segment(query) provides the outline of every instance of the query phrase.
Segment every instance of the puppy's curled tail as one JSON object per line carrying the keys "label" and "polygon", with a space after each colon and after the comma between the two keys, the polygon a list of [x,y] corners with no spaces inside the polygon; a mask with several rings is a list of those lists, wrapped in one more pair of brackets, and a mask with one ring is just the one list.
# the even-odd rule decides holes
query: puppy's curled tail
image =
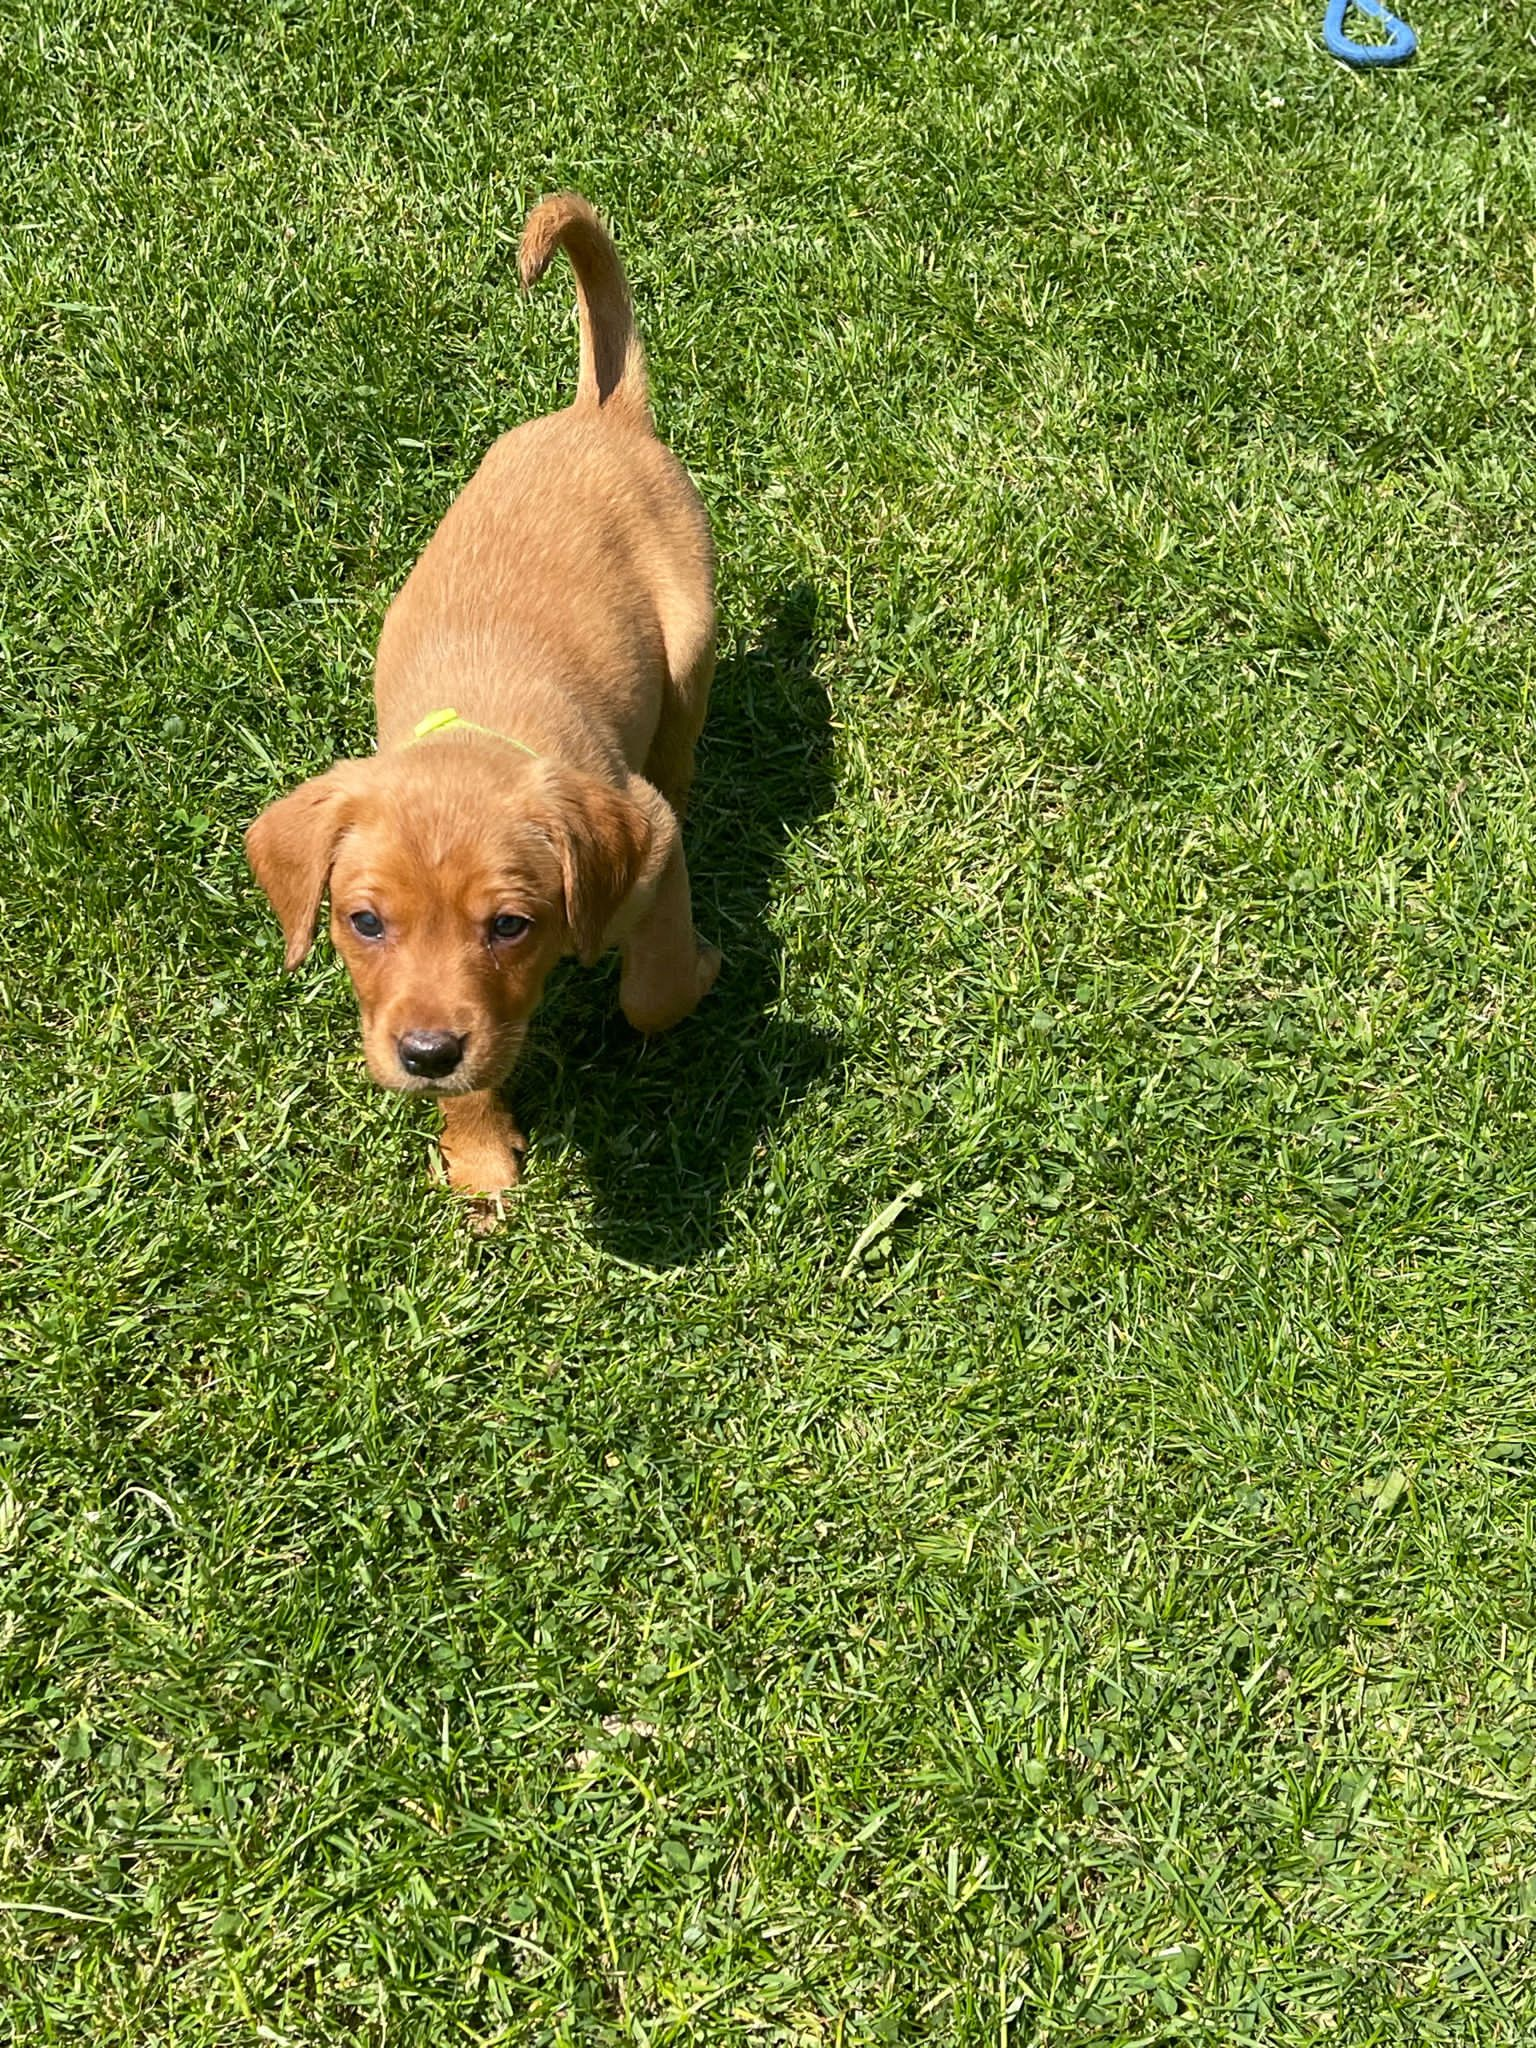
{"label": "puppy's curled tail", "polygon": [[519,272],[525,289],[541,278],[558,247],[566,248],[575,273],[580,327],[580,372],[573,408],[600,412],[606,417],[648,425],[650,421],[644,353],[635,325],[627,282],[613,243],[592,206],[577,194],[565,193],[546,198],[535,207],[524,226],[519,252]]}

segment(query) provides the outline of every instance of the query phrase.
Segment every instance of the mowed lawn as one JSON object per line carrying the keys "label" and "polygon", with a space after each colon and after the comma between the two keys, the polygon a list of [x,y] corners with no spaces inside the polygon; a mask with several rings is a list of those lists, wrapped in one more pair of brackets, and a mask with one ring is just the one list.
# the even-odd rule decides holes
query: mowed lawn
{"label": "mowed lawn", "polygon": [[[1528,2044],[1536,2037],[1536,751],[1536,46],[1517,6],[1410,7],[1424,50],[1406,73],[1356,78],[1319,53],[1320,4],[701,5],[12,2],[3,25],[0,976],[6,999],[0,1498],[0,2041],[169,2048],[493,2043]],[[569,396],[576,356],[568,269],[522,299],[511,261],[526,206],[570,184],[604,208],[632,273],[663,430],[702,484],[721,543],[722,659],[689,838],[700,926],[727,954],[717,993],[674,1037],[644,1047],[616,1017],[613,968],[559,976],[515,1091],[533,1154],[501,1234],[479,1239],[430,1177],[432,1114],[366,1084],[346,981],[325,946],[296,978],[240,853],[244,824],[290,783],[371,744],[370,652],[386,600],[495,433]],[[864,1226],[907,1190],[902,1213],[856,1258]]]}

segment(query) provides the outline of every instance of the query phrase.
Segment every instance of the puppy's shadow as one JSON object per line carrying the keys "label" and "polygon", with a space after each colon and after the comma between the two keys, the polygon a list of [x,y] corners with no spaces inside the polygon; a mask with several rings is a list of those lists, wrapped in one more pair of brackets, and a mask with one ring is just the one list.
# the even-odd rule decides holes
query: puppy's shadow
{"label": "puppy's shadow", "polygon": [[829,808],[834,793],[829,702],[821,675],[816,595],[801,585],[780,596],[756,642],[724,655],[717,670],[685,835],[697,927],[724,952],[719,980],[693,1017],[662,1038],[642,1042],[618,1013],[616,963],[604,975],[564,974],[551,990],[511,1093],[536,1149],[561,1133],[582,1153],[596,1202],[598,1236],[609,1250],[643,1265],[677,1264],[721,1240],[723,1202],[751,1173],[755,1153],[793,1106],[841,1061],[836,1038],[779,1015],[781,949],[766,915],[793,835]]}

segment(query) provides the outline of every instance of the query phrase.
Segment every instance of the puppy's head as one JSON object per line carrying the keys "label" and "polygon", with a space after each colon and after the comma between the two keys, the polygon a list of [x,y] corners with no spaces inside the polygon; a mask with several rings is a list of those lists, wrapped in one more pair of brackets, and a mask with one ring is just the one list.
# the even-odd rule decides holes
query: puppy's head
{"label": "puppy's head", "polygon": [[596,779],[542,760],[517,761],[450,743],[338,765],[270,806],[245,835],[248,859],[285,932],[287,968],[299,966],[311,947],[322,898],[330,891],[332,936],[360,999],[365,1058],[374,1080],[387,1088],[442,1095],[492,1088],[509,1072],[551,966],[566,952],[595,960],[607,927],[640,876],[651,842],[650,820],[642,808]]}

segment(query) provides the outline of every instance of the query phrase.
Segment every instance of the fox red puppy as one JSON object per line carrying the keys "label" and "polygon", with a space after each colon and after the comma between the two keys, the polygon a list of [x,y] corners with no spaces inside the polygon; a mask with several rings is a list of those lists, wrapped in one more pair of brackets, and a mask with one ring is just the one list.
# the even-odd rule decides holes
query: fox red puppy
{"label": "fox red puppy", "polygon": [[461,1190],[491,1194],[517,1182],[525,1143],[501,1094],[552,965],[569,953],[589,964],[611,946],[621,951],[620,1007],[639,1031],[657,1033],[685,1018],[714,983],[720,955],[696,940],[681,830],[714,664],[713,554],[706,512],[684,469],[656,437],[627,284],[610,238],[585,200],[565,194],[543,201],[526,222],[518,260],[524,285],[535,283],[561,246],[574,266],[580,325],[580,378],[572,406],[503,435],[443,520],[385,617],[376,658],[377,754],[339,763],[273,804],[247,830],[247,857],[282,926],[290,970],[306,957],[328,892],[331,934],[358,994],[366,1064],[380,1086],[437,1098],[448,1179]]}

